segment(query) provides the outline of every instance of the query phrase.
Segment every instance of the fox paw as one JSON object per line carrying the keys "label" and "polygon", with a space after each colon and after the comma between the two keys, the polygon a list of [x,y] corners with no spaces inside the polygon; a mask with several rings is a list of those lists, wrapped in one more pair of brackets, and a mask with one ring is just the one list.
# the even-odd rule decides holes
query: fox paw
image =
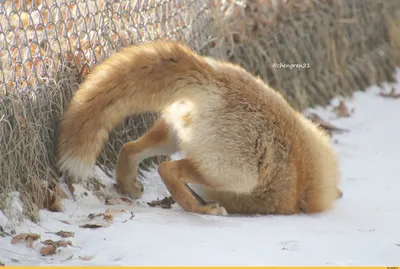
{"label": "fox paw", "polygon": [[133,184],[131,184],[128,186],[121,186],[117,185],[117,191],[121,193],[122,194],[134,199],[137,199],[141,197],[144,191],[144,189],[143,184],[139,181],[136,180]]}
{"label": "fox paw", "polygon": [[223,206],[219,205],[219,203],[217,202],[207,202],[205,205],[206,210],[205,211],[206,214],[213,215],[223,216],[227,216],[228,214],[226,210]]}

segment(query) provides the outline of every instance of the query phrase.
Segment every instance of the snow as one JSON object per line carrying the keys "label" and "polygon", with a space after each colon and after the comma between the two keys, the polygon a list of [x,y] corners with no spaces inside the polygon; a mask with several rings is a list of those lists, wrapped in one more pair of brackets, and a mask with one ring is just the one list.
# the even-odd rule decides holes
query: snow
{"label": "snow", "polygon": [[[186,213],[176,204],[170,209],[148,207],[146,203],[158,198],[164,198],[168,194],[155,169],[144,174],[145,195],[132,205],[105,205],[103,200],[98,198],[80,186],[76,186],[77,202],[70,199],[64,200],[65,212],[59,214],[41,210],[41,222],[37,224],[27,221],[15,228],[16,233],[31,232],[40,234],[43,241],[47,239],[60,240],[54,233],[62,230],[75,232],[74,237],[65,239],[72,241],[73,246],[61,249],[56,255],[44,257],[39,252],[43,245],[36,241],[33,249],[26,247],[24,243],[10,244],[11,237],[0,237],[0,261],[8,265],[170,265],[174,266],[207,265],[248,266],[252,265],[285,266],[302,265],[314,266],[333,265],[364,265],[387,266],[400,264],[400,177],[399,155],[400,149],[400,100],[379,97],[380,88],[373,86],[365,92],[358,92],[350,99],[345,100],[346,105],[355,112],[348,118],[337,118],[331,108],[337,104],[339,99],[332,100],[332,105],[326,108],[316,107],[313,111],[336,126],[350,130],[350,132],[333,135],[332,142],[340,157],[342,178],[341,185],[344,195],[329,212],[316,215],[274,216],[238,216],[220,217]],[[115,217],[108,228],[84,229],[78,226],[89,223],[105,223],[101,218],[89,220],[87,216],[91,213],[102,213],[108,208],[125,209],[125,213]],[[113,181],[97,169],[96,174],[107,187],[110,196],[119,197],[112,189]],[[1,225],[5,225],[6,217],[0,213]],[[80,260],[80,256],[93,256],[88,261]],[[383,85],[385,93],[394,85]],[[400,92],[400,83],[393,86]],[[400,82],[400,69],[396,75]],[[131,220],[131,211],[135,215]]]}

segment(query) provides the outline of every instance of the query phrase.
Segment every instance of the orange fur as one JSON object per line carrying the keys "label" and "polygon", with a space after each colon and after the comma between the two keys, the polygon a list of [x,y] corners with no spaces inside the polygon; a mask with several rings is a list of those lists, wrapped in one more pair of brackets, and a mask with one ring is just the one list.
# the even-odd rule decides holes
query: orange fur
{"label": "orange fur", "polygon": [[[123,49],[96,67],[80,86],[60,122],[57,150],[60,170],[81,179],[89,176],[109,132],[130,115],[147,111],[161,111],[161,117],[151,130],[135,141],[128,143],[121,149],[116,169],[116,178],[120,192],[135,197],[140,197],[144,189],[136,177],[138,163],[148,157],[181,151],[186,157],[182,160],[162,163],[159,168],[159,174],[175,200],[187,211],[208,214],[224,215],[228,213],[253,214],[293,214],[301,212],[322,212],[330,209],[340,192],[338,188],[339,176],[337,158],[326,134],[289,105],[279,93],[237,65],[198,55],[182,44],[175,42],[155,41]],[[206,202],[186,184],[195,183],[202,186],[205,200],[213,199],[219,203]]]}

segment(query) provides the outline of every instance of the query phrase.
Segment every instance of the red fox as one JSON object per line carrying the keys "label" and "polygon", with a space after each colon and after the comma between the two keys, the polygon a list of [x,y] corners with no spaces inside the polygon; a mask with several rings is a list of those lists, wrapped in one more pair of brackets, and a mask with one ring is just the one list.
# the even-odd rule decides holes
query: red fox
{"label": "red fox", "polygon": [[[158,167],[158,173],[174,200],[187,212],[216,215],[239,214],[289,214],[323,212],[331,208],[335,200],[340,197],[338,160],[327,135],[314,124],[289,105],[282,95],[238,65],[199,55],[183,44],[175,41],[154,41],[121,49],[93,69],[75,93],[67,110],[60,120],[58,138],[57,153],[60,170],[77,179],[84,179],[90,175],[110,131],[123,121],[127,116],[148,111],[160,112],[161,116],[151,129],[137,140],[125,143],[119,153],[115,172],[118,191],[135,199],[140,197],[145,189],[137,178],[137,168],[140,161],[152,156],[181,152],[185,157],[179,160],[162,162]],[[197,184],[204,188],[203,198],[187,184]]]}

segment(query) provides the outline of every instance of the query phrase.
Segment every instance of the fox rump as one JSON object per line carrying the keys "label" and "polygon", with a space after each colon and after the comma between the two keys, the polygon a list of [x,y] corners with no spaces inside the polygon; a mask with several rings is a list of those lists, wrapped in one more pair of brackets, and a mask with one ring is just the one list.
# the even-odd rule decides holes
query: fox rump
{"label": "fox rump", "polygon": [[[158,173],[175,201],[186,211],[204,214],[224,215],[231,214],[287,214],[323,212],[331,208],[334,202],[342,194],[338,188],[339,176],[338,161],[327,134],[289,105],[283,97],[259,78],[252,75],[238,65],[199,55],[183,44],[171,41],[155,41],[125,48],[115,53],[93,69],[75,93],[58,126],[57,156],[60,170],[77,179],[85,179],[90,175],[103,146],[108,139],[109,132],[130,115],[151,111],[160,113],[160,117],[151,129],[138,139],[124,144],[119,153],[115,174],[118,190],[123,194],[136,198],[140,197],[145,189],[137,178],[137,167],[140,162],[148,157],[182,152],[185,157],[180,160],[163,162],[158,167]],[[187,184],[195,184],[201,188],[201,196]]]}

